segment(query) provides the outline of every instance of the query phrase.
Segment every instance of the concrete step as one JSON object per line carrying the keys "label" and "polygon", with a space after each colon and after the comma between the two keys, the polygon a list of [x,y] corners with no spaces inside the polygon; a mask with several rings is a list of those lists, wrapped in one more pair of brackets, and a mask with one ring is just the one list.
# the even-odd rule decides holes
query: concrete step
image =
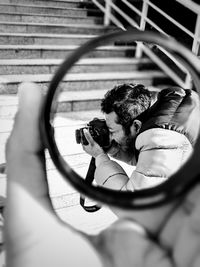
{"label": "concrete step", "polygon": [[[162,79],[167,78],[165,74],[159,71],[134,71],[132,72],[115,72],[93,73],[87,73],[87,75],[84,73],[69,73],[62,81],[59,85],[60,88],[65,91],[77,91],[77,92],[86,90],[103,89],[101,88],[107,89],[112,88],[114,85],[123,83],[132,82],[142,83],[148,86],[153,84],[154,79]],[[0,94],[13,94],[17,93],[18,87],[21,82],[35,82],[41,85],[41,88],[46,91],[50,82],[52,78],[51,74],[30,75],[26,74],[27,75],[0,75]]]}
{"label": "concrete step", "polygon": [[[55,58],[59,58],[63,59],[71,54],[73,51],[79,47],[75,45],[39,45],[0,45],[0,59],[28,59]],[[133,57],[135,52],[135,47],[119,46],[101,46],[96,49],[85,55],[85,57],[125,57],[123,56]]]}
{"label": "concrete step", "polygon": [[97,34],[99,35],[105,33],[110,32],[114,30],[114,28],[109,27],[105,27],[101,25],[73,24],[57,24],[35,23],[15,22],[8,22],[0,21],[0,32],[4,32],[8,33],[9,32],[14,33],[12,32],[19,33],[45,33],[58,34],[56,33],[63,34],[68,34],[72,33],[83,34]]}
{"label": "concrete step", "polygon": [[[76,63],[74,67],[69,72],[76,73],[99,72],[108,72],[112,70],[112,72],[117,71],[134,71],[140,69],[142,65],[144,70],[146,64],[148,66],[151,61],[146,58],[141,59],[129,58],[119,58],[84,58]],[[63,61],[60,59],[18,59],[14,60],[10,59],[0,60],[0,75],[15,74],[53,74],[58,68]]]}
{"label": "concrete step", "polygon": [[[11,33],[4,32],[0,32],[0,45],[41,45],[73,45],[79,45],[84,43],[92,39],[93,38],[97,37],[97,35],[91,34],[61,34],[53,33],[55,34],[43,33],[21,33],[9,32]],[[125,46],[129,48],[130,49],[131,44],[126,44],[119,41],[117,41],[112,43],[118,46]],[[133,44],[132,47],[134,47]]]}
{"label": "concrete step", "polygon": [[55,45],[80,45],[90,40],[95,37],[97,36],[95,35],[74,34],[57,34],[39,33],[0,33],[0,45]]}
{"label": "concrete step", "polygon": [[[103,97],[107,91],[113,87],[110,87],[106,89],[93,90],[75,91],[62,91],[58,98],[58,107],[57,111],[62,118],[69,118],[74,120],[74,123],[70,125],[76,128],[80,128],[84,126],[86,122],[90,120],[95,117],[99,118],[103,116],[100,110],[100,102]],[[1,142],[5,143],[6,139],[13,126],[13,120],[17,110],[18,106],[18,95],[4,94],[6,95],[0,95],[0,116],[1,124],[0,126]],[[158,91],[163,88],[168,86],[163,85],[158,87],[152,86],[148,86],[149,90],[154,91]],[[66,124],[64,120],[60,120],[56,123],[55,127],[66,127]],[[72,154],[81,152],[78,149],[81,147],[76,146],[76,150],[74,147],[70,152],[69,148],[65,153],[69,152]],[[56,168],[51,163],[49,169]],[[64,136],[59,135],[59,139]],[[67,127],[67,133],[70,131]],[[63,115],[64,112],[68,114]],[[1,168],[4,168],[3,164]],[[4,133],[4,138],[2,137]]]}
{"label": "concrete step", "polygon": [[[98,101],[99,104],[100,98],[101,100],[107,90],[104,89],[100,90],[79,91],[77,95],[77,92],[70,91],[62,92],[58,100],[61,108],[62,102],[63,102],[66,108],[66,111],[85,110],[84,107],[84,103],[88,103],[94,101]],[[14,95],[8,94],[6,95],[0,95],[0,117],[1,121],[0,130],[1,138],[1,142],[6,143],[2,140],[6,140],[6,139],[8,135],[7,135],[11,130],[13,126],[13,124],[12,120],[13,120],[17,110],[18,104],[18,95],[16,94]],[[81,115],[79,114],[75,115],[77,116],[73,116],[73,120],[74,118],[76,122],[76,126],[79,122],[80,123],[78,118],[76,117]],[[82,119],[86,118],[87,119],[88,118],[85,113]],[[60,124],[56,126],[65,126]],[[5,138],[3,138],[3,133],[5,136]],[[86,106],[85,104],[85,108],[89,106],[88,105]],[[79,124],[79,128],[81,127]]]}
{"label": "concrete step", "polygon": [[16,12],[12,13],[1,13],[1,10],[0,12],[0,21],[11,22],[19,22],[30,23],[28,22],[35,23],[47,23],[53,24],[51,23],[64,24],[103,24],[103,18],[99,17],[88,17],[82,16],[84,17],[69,16],[53,15],[43,14],[39,14],[19,13]]}
{"label": "concrete step", "polygon": [[93,5],[92,2],[88,1],[78,1],[70,0],[72,1],[62,0],[47,0],[49,1],[43,0],[6,0],[2,0],[2,4],[6,4],[13,5],[15,4],[20,5],[34,5],[52,7],[60,7],[71,8],[86,7],[90,8],[94,7],[94,3]]}
{"label": "concrete step", "polygon": [[29,13],[46,14],[51,15],[49,14],[56,15],[65,15],[81,17],[84,16],[102,16],[102,13],[98,10],[94,9],[74,8],[61,7],[57,6],[35,5],[30,5],[24,4],[26,5],[14,4],[8,4],[0,3],[0,7],[1,13],[6,12],[4,13],[10,12],[25,13]]}

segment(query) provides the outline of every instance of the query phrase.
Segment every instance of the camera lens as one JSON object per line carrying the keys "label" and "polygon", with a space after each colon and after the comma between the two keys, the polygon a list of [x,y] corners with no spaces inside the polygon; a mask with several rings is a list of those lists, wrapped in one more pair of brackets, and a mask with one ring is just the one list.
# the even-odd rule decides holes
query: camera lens
{"label": "camera lens", "polygon": [[76,143],[79,144],[81,143],[81,134],[79,129],[76,129],[75,132]]}

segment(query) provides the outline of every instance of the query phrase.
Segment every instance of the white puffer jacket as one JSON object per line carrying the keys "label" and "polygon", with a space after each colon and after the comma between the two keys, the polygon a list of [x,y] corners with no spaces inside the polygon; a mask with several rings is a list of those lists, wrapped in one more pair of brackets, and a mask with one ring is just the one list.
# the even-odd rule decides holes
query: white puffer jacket
{"label": "white puffer jacket", "polygon": [[139,155],[136,167],[134,168],[132,174],[129,178],[123,168],[115,161],[111,159],[108,155],[104,154],[99,155],[96,159],[96,164],[95,179],[98,184],[110,188],[120,190],[128,190],[132,191],[157,185],[165,181],[181,167],[191,155],[193,149],[189,141],[186,136],[175,131],[158,128],[154,128],[145,131],[138,135],[136,142],[136,148],[139,152]]}

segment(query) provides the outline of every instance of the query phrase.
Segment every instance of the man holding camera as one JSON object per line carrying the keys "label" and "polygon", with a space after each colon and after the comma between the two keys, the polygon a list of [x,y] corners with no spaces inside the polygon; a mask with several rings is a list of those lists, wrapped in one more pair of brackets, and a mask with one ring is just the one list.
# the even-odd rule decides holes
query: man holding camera
{"label": "man holding camera", "polygon": [[[22,84],[19,89],[19,109],[15,121],[14,126],[6,147],[7,169],[8,182],[7,187],[7,199],[5,217],[6,263],[7,267],[39,267],[44,266],[53,267],[71,266],[75,267],[84,266],[107,267],[107,266],[124,267],[136,266],[145,267],[151,266],[156,267],[191,267],[200,266],[199,250],[200,246],[200,188],[199,184],[177,202],[151,209],[138,211],[134,210],[130,211],[132,218],[121,219],[97,235],[89,235],[75,229],[58,217],[58,214],[54,211],[49,193],[45,157],[44,144],[41,138],[39,125],[43,99],[41,88],[35,84]],[[25,126],[27,130],[23,131]]]}
{"label": "man holding camera", "polygon": [[[149,187],[155,186],[163,182],[179,169],[184,164],[191,154],[199,131],[199,100],[198,96],[194,91],[177,87],[166,88],[156,94],[151,92],[141,84],[124,84],[115,87],[106,94],[101,104],[101,109],[105,116],[106,123],[109,130],[110,142],[110,148],[105,151],[92,137],[88,129],[84,129],[84,134],[89,144],[83,145],[83,149],[95,159],[96,164],[95,179],[98,184],[112,189],[133,191]],[[123,168],[113,159],[120,160],[136,167],[129,178]]]}

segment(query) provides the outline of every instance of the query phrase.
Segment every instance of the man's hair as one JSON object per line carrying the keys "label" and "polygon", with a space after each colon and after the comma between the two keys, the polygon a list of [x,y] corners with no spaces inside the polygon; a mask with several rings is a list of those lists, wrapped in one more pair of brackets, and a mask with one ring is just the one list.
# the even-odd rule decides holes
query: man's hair
{"label": "man's hair", "polygon": [[141,84],[128,84],[124,84],[116,86],[112,89],[107,92],[102,100],[101,105],[101,112],[108,114],[114,111],[118,117],[117,123],[122,125],[124,129],[126,134],[130,134],[130,128],[135,118],[150,107],[151,103],[151,94],[149,90],[145,86]]}

